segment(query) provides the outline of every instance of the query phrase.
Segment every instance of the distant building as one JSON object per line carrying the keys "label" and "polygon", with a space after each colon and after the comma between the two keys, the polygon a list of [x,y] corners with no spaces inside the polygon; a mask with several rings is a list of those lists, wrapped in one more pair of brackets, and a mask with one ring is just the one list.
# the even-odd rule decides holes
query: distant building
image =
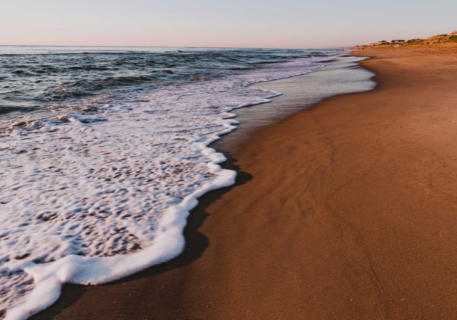
{"label": "distant building", "polygon": [[380,45],[386,45],[390,43],[384,40],[383,40],[378,42],[375,44],[379,46]]}
{"label": "distant building", "polygon": [[394,44],[400,44],[405,43],[405,40],[392,40],[391,43]]}

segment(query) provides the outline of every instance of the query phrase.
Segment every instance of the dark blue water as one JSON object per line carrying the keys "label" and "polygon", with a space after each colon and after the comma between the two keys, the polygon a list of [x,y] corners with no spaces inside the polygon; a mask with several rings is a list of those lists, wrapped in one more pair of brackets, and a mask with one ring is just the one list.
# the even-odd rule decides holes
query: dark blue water
{"label": "dark blue water", "polygon": [[57,108],[82,98],[93,97],[111,90],[128,87],[161,85],[196,79],[202,80],[245,72],[254,68],[260,68],[266,64],[286,61],[294,58],[319,56],[331,52],[331,50],[248,49],[176,48],[138,48],[106,47],[25,47],[0,46],[0,114],[38,110],[46,108]]}

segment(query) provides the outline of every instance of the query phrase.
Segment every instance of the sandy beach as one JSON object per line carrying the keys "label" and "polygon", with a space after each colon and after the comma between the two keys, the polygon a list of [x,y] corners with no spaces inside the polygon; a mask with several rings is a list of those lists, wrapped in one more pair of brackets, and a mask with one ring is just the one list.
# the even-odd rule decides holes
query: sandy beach
{"label": "sandy beach", "polygon": [[230,158],[226,166],[240,171],[235,186],[207,194],[192,212],[186,232],[187,247],[183,255],[172,261],[111,284],[89,287],[66,285],[58,303],[30,319],[212,319],[457,319],[457,201],[455,193],[457,183],[457,45],[369,49],[354,54],[371,58],[362,62],[362,66],[376,73],[377,88],[373,91],[332,97],[275,123],[264,126],[241,139],[233,133],[217,145]]}

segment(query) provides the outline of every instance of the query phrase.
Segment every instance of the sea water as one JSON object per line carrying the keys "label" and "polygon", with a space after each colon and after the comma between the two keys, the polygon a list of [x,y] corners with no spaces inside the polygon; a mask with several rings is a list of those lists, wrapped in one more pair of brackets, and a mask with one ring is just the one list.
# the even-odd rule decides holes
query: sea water
{"label": "sea water", "polygon": [[188,213],[197,203],[197,198],[210,190],[234,184],[236,172],[222,169],[218,164],[226,160],[207,145],[236,128],[237,123],[230,111],[236,108],[264,103],[281,93],[262,89],[249,88],[251,84],[306,74],[323,67],[342,52],[335,50],[315,50],[140,48],[0,47],[0,314],[9,319],[24,319],[56,301],[63,283],[98,284],[114,280],[176,257],[185,245],[182,233]]}

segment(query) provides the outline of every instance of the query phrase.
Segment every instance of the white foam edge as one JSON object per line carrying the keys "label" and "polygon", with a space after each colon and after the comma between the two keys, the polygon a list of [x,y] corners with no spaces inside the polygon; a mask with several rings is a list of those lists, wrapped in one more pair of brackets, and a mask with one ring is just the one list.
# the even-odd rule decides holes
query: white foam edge
{"label": "white foam edge", "polygon": [[[222,136],[235,130],[239,121],[224,118],[224,130],[215,134],[201,145],[203,154],[211,160],[207,165],[210,172],[217,176],[214,180],[184,198],[182,202],[178,205],[167,208],[157,228],[156,234],[152,245],[137,253],[108,257],[86,257],[75,255],[70,255],[56,261],[45,264],[36,264],[32,262],[19,263],[8,270],[12,271],[23,270],[33,277],[35,286],[31,293],[27,296],[25,302],[6,312],[5,320],[23,320],[47,308],[57,301],[60,295],[62,285],[68,283],[86,285],[96,285],[111,282],[156,265],[172,260],[183,252],[185,245],[185,241],[183,233],[190,211],[198,205],[198,198],[211,191],[229,186],[234,184],[237,172],[232,170],[223,169],[218,165],[226,160],[225,156],[208,146]],[[268,98],[259,100],[254,103],[244,104],[233,108],[234,109],[271,102],[270,98],[282,94],[274,91]],[[230,118],[237,115],[226,113]]]}
{"label": "white foam edge", "polygon": [[[18,263],[12,271],[21,269],[34,278],[35,287],[30,294],[26,297],[25,302],[7,311],[5,320],[24,320],[54,304],[60,296],[62,285],[68,283],[86,285],[96,285],[115,281],[148,268],[174,259],[184,251],[185,241],[183,233],[190,211],[198,205],[198,198],[210,191],[234,185],[237,172],[232,170],[222,169],[218,164],[226,160],[225,156],[208,146],[222,136],[236,129],[237,120],[229,120],[233,117],[229,112],[235,109],[272,102],[271,98],[283,95],[279,92],[261,89],[269,95],[264,98],[250,103],[242,104],[224,112],[229,117],[223,117],[225,130],[215,134],[208,140],[202,143],[202,151],[211,161],[207,164],[209,171],[217,176],[214,180],[184,198],[182,202],[178,205],[167,208],[157,228],[157,232],[152,245],[137,253],[108,257],[86,257],[75,255],[70,255],[56,261],[45,264],[36,264],[32,262]],[[314,71],[309,71],[299,75],[303,75]]]}

